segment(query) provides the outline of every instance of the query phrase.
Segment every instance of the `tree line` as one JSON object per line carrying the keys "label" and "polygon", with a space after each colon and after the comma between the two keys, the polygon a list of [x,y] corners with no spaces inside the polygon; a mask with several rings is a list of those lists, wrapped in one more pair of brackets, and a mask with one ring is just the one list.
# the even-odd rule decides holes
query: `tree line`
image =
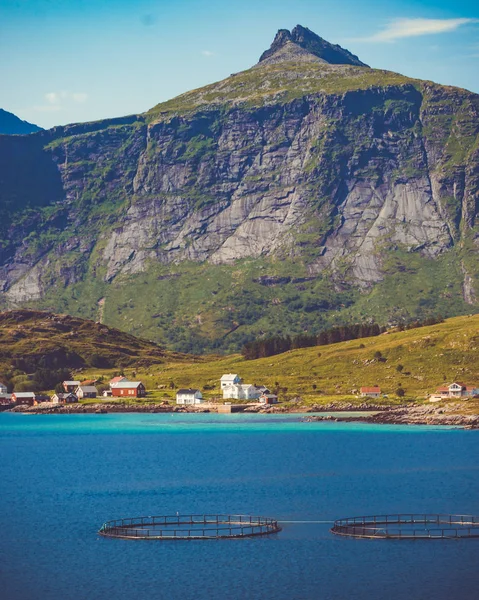
{"label": "tree line", "polygon": [[[286,352],[295,349],[327,345],[350,340],[377,336],[387,331],[387,327],[382,327],[377,324],[366,324],[362,323],[335,327],[322,331],[318,334],[301,334],[294,336],[277,336],[246,342],[242,348],[242,354],[246,360],[250,360],[267,357]],[[402,324],[397,327],[400,330],[410,329],[423,326],[431,325],[443,322],[442,316],[438,318],[432,317],[427,319],[423,322],[415,321],[408,324]]]}

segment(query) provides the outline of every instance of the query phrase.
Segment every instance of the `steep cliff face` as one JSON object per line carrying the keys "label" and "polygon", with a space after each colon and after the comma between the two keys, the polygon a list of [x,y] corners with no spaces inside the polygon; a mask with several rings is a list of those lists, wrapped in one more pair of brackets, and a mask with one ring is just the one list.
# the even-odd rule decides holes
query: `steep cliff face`
{"label": "steep cliff face", "polygon": [[[448,296],[429,289],[427,311],[461,312],[477,302],[479,178],[479,96],[466,91],[415,80],[389,72],[370,69],[355,56],[298,26],[290,33],[282,30],[256,67],[157,106],[144,115],[55,129],[15,140],[0,136],[1,256],[0,279],[4,305],[14,306],[31,303],[93,316],[100,298],[109,322],[137,332],[139,314],[146,324],[156,314],[164,315],[162,326],[148,325],[146,334],[153,338],[180,326],[193,330],[199,339],[231,338],[234,344],[268,328],[273,321],[281,331],[319,327],[339,308],[350,310],[347,318],[371,318],[386,322],[391,315],[350,311],[376,290],[373,286],[412,267],[417,278],[423,272],[437,278],[437,265],[451,264]],[[191,287],[191,304],[184,298],[181,319],[176,308],[153,303],[139,310],[121,295],[129,285],[163,297],[174,278]],[[223,287],[231,285],[216,274],[229,272],[228,278],[241,271],[241,293],[252,300],[240,314],[225,320],[241,302]],[[193,263],[219,283],[209,299],[204,298],[205,279],[192,283],[185,274]],[[272,275],[276,296],[269,298],[261,279]],[[290,306],[277,321],[278,305]],[[299,309],[310,306],[307,321]],[[127,323],[114,322],[127,311]],[[246,274],[245,260],[255,267]],[[422,313],[408,308],[410,318]]]}

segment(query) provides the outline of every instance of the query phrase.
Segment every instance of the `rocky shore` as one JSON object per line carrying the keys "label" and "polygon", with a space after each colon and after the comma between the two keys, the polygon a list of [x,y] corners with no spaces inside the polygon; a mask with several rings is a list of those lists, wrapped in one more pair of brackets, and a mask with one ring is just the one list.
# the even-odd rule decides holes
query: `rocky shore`
{"label": "rocky shore", "polygon": [[[326,421],[349,422],[362,422],[384,424],[433,425],[455,426],[470,429],[479,429],[479,411],[473,411],[470,402],[449,402],[438,405],[406,404],[395,406],[387,406],[368,403],[355,404],[349,403],[332,403],[325,405],[297,406],[273,405],[245,405],[243,412],[261,414],[284,414],[325,413],[305,416],[301,419],[306,422]],[[180,406],[166,402],[158,403],[124,403],[100,402],[88,404],[70,404],[64,405],[45,403],[35,406],[18,406],[11,408],[9,412],[32,414],[95,414],[118,413],[216,413],[219,405],[211,404],[204,404],[197,406]],[[326,414],[331,412],[344,413],[344,416]]]}
{"label": "rocky shore", "polygon": [[13,407],[9,412],[32,414],[95,414],[118,413],[170,413],[177,412],[200,413],[206,413],[210,412],[210,408],[189,406],[185,407],[163,403],[141,403],[136,404],[128,403],[102,403],[83,404],[79,403],[65,404],[44,403],[34,406],[28,406],[22,405]]}
{"label": "rocky shore", "polygon": [[427,425],[458,426],[467,429],[479,429],[479,414],[468,414],[467,409],[462,402],[454,402],[436,406],[416,404],[406,406],[406,405],[395,407],[379,408],[378,412],[368,415],[336,417],[328,415],[321,416],[313,415],[304,418],[303,420],[307,422],[330,420],[341,422],[362,422],[384,424]]}

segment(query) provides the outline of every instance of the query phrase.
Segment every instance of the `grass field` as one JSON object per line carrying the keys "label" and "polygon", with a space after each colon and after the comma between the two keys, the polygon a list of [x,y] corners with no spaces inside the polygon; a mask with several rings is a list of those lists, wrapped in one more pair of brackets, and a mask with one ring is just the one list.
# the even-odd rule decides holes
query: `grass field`
{"label": "grass field", "polygon": [[[201,389],[206,400],[220,395],[219,380],[222,374],[230,372],[238,373],[246,383],[264,384],[271,388],[279,388],[280,399],[288,402],[299,396],[305,404],[338,401],[359,401],[353,392],[363,386],[379,385],[388,398],[381,401],[395,403],[400,400],[395,393],[399,387],[404,388],[406,399],[423,399],[441,384],[456,380],[471,384],[479,382],[479,315],[450,318],[443,323],[396,333],[388,333],[375,337],[292,351],[283,354],[247,362],[241,355],[235,354],[227,357],[209,356],[195,362],[167,360],[162,364],[143,369],[125,368],[123,374],[143,380],[149,392],[149,399],[174,398],[175,390],[180,387],[193,387]],[[82,371],[81,378],[101,378],[106,382],[117,370],[87,369]]]}

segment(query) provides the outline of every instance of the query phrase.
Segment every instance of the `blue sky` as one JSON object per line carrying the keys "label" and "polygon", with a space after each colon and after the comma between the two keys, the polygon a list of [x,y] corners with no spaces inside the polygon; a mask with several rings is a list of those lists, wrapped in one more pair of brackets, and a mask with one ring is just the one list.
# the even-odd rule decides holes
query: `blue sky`
{"label": "blue sky", "polygon": [[371,66],[399,72],[411,76],[466,88],[479,93],[479,10],[477,2],[442,0],[429,1],[383,0],[247,0],[226,2],[215,0],[0,0],[0,107],[44,127],[142,112],[160,102],[186,91],[221,79],[255,64],[280,27],[290,29],[299,23],[311,29],[329,41],[347,48]]}

